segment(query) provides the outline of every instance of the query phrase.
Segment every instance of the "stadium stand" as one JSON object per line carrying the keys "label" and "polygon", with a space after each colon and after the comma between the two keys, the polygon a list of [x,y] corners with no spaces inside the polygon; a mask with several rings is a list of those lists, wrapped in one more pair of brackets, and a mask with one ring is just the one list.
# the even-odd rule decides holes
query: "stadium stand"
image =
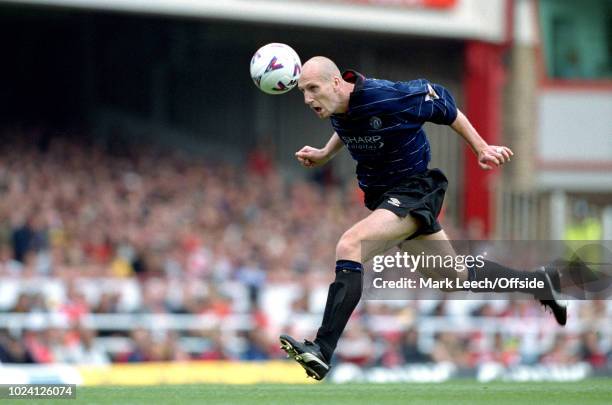
{"label": "stadium stand", "polygon": [[[273,161],[258,151],[238,167],[222,161],[210,161],[176,150],[121,141],[101,142],[90,136],[53,135],[37,128],[3,128],[0,156],[0,363],[94,363],[233,359],[256,360],[283,358],[275,337],[286,329],[301,335],[312,334],[319,323],[334,260],[332,247],[343,230],[365,213],[354,185],[321,184],[314,181],[284,181]],[[495,301],[418,300],[412,301],[362,301],[338,351],[337,361],[366,366],[393,366],[429,362],[471,367],[494,361],[505,365],[590,363],[594,368],[612,365],[612,331],[607,321],[612,317],[612,301],[572,302],[570,317],[572,321],[566,329],[557,328],[535,301]],[[466,236],[460,229],[449,229],[455,240]]]}

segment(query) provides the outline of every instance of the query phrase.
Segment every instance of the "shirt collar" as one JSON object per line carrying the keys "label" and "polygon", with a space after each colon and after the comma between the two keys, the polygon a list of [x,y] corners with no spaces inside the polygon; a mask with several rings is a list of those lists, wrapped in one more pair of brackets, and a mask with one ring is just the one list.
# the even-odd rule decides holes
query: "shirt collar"
{"label": "shirt collar", "polygon": [[353,91],[357,91],[362,89],[363,85],[364,85],[365,77],[364,75],[354,70],[347,70],[342,73],[342,78],[346,81],[350,83],[353,83],[355,86]]}
{"label": "shirt collar", "polygon": [[347,112],[342,114],[333,114],[339,117],[344,116],[348,116],[351,112],[351,108],[352,100],[356,92],[362,90],[364,86],[365,79],[366,79],[364,75],[354,70],[347,70],[342,73],[342,78],[346,81],[354,84],[354,88],[349,97],[349,103]]}

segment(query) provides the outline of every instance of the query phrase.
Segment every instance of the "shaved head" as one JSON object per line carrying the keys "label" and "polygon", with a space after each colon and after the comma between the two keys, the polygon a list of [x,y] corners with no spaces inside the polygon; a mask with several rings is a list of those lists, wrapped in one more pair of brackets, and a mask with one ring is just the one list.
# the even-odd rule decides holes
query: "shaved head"
{"label": "shaved head", "polygon": [[315,56],[304,63],[302,70],[302,74],[313,75],[318,77],[324,80],[330,80],[334,77],[341,77],[340,71],[336,64],[330,59],[326,57],[322,56]]}
{"label": "shaved head", "polygon": [[321,118],[328,118],[333,114],[345,112],[348,108],[348,103],[354,84],[346,82],[342,77],[340,70],[332,60],[326,57],[320,56],[315,56],[303,64],[301,76],[298,80],[298,88],[304,95],[304,102]]}

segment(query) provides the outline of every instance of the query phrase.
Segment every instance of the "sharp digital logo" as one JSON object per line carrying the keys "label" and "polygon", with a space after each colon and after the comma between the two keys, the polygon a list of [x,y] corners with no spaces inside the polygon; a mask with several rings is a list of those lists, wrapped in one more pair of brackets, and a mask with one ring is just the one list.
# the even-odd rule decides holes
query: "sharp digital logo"
{"label": "sharp digital logo", "polygon": [[342,141],[346,144],[349,149],[356,150],[376,150],[381,148],[384,146],[384,142],[382,142],[382,136],[363,136],[359,137],[345,136],[341,136]]}

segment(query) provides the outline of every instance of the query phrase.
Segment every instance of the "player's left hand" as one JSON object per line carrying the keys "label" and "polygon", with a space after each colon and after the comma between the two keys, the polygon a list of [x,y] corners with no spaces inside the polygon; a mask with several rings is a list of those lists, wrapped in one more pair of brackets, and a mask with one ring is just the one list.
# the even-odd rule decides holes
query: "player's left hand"
{"label": "player's left hand", "polygon": [[478,153],[478,163],[480,167],[484,170],[491,170],[494,166],[499,167],[505,163],[510,161],[510,159],[514,154],[511,149],[505,146],[489,145]]}

